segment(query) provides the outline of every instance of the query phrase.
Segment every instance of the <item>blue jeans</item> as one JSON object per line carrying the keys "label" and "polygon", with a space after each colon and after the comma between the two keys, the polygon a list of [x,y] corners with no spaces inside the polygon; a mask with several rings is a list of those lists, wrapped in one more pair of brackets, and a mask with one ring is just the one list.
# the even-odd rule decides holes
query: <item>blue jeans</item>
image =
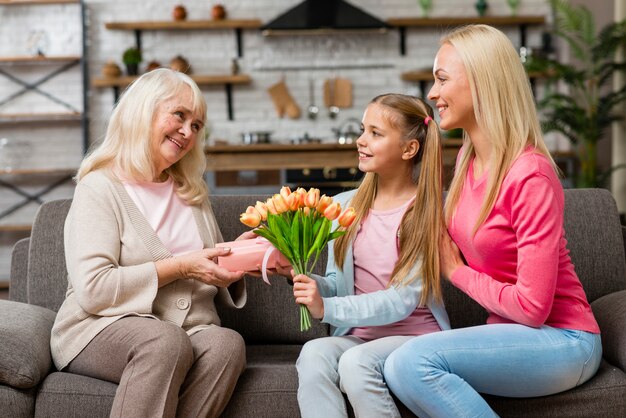
{"label": "blue jeans", "polygon": [[547,327],[533,328],[517,324],[493,324],[439,332],[416,337],[403,345],[388,357],[384,367],[384,377],[389,388],[410,410],[421,418],[432,417],[493,417],[497,416],[479,393],[510,397],[531,397],[549,395],[570,389],[583,383],[594,375],[600,364],[602,352],[600,335],[581,331]]}
{"label": "blue jeans", "polygon": [[317,417],[324,418],[348,417],[347,408],[343,396],[345,392],[357,417],[399,418],[400,414],[383,380],[383,366],[388,355],[398,347],[414,338],[413,336],[394,336],[381,338],[366,342],[356,336],[333,336],[310,340],[304,345],[296,364],[299,380],[298,401],[302,417],[307,418]]}

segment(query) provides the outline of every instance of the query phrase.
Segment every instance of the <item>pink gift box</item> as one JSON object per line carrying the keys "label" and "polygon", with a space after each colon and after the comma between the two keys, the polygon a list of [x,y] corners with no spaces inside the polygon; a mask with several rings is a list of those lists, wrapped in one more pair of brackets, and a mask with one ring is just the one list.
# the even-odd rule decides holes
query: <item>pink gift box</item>
{"label": "pink gift box", "polygon": [[274,248],[270,242],[261,237],[251,239],[219,243],[215,247],[230,247],[232,252],[228,255],[218,257],[218,265],[225,268],[230,271],[260,271],[259,266],[263,264],[263,259],[268,251],[272,251],[268,258],[266,268],[269,269],[279,266],[286,267],[290,266],[289,261],[278,250]]}

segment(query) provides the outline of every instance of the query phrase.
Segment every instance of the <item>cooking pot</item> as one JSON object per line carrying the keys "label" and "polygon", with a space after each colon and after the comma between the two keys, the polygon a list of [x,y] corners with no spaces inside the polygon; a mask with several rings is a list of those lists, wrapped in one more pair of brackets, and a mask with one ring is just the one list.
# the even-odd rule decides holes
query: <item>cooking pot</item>
{"label": "cooking pot", "polygon": [[253,144],[257,144],[270,143],[271,137],[271,132],[267,131],[251,131],[249,132],[245,132],[241,134],[242,142],[247,145]]}

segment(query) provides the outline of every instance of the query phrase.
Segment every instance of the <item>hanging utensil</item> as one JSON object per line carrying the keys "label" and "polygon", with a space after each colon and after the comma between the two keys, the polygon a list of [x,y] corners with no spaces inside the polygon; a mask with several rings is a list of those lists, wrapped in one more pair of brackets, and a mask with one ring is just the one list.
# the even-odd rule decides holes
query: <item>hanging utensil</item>
{"label": "hanging utensil", "polygon": [[336,76],[332,76],[334,77],[325,80],[324,85],[324,100],[325,104],[328,108],[329,112],[329,116],[332,120],[336,118],[339,112],[339,107],[336,106],[335,101]]}
{"label": "hanging utensil", "polygon": [[313,79],[309,79],[309,96],[310,104],[308,107],[308,118],[314,121],[317,117],[319,112],[319,107],[315,105],[314,92],[314,88],[315,88]]}

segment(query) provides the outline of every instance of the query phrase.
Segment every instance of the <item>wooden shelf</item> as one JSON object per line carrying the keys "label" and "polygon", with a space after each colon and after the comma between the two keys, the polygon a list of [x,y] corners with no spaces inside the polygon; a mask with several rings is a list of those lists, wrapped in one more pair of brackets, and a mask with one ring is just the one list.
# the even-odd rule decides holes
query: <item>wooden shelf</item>
{"label": "wooden shelf", "polygon": [[0,64],[9,63],[27,63],[25,64],[34,63],[69,62],[76,62],[81,60],[81,56],[54,56],[37,55],[33,56],[24,56],[4,57],[0,57]]}
{"label": "wooden shelf", "polygon": [[222,20],[215,20],[153,21],[110,22],[105,23],[105,28],[113,30],[131,30],[135,32],[136,48],[142,51],[141,31],[174,30],[221,30],[230,29],[235,31],[236,39],[237,57],[243,57],[242,38],[242,33],[243,29],[259,29],[263,23],[258,19],[224,19]]}
{"label": "wooden shelf", "polygon": [[52,5],[57,4],[74,4],[79,3],[79,0],[0,0],[0,5],[44,5],[48,4]]}
{"label": "wooden shelf", "polygon": [[[29,232],[33,229],[31,224],[0,224],[0,232]],[[1,285],[1,280],[0,283]]]}
{"label": "wooden shelf", "polygon": [[[228,120],[234,120],[233,102],[232,93],[232,85],[250,84],[252,80],[250,76],[243,74],[235,75],[189,75],[197,84],[202,86],[215,85],[221,85],[225,86]],[[114,89],[114,101],[117,102],[119,95],[119,89],[125,87],[138,77],[133,76],[124,76],[112,78],[97,78],[92,81],[92,86],[100,88],[110,87]]]}
{"label": "wooden shelf", "polygon": [[527,27],[533,25],[541,25],[545,24],[545,16],[486,16],[484,17],[475,16],[471,17],[447,17],[431,18],[411,17],[391,18],[386,21],[389,25],[399,28],[400,37],[400,55],[406,55],[406,29],[411,27],[418,28],[434,28],[432,27],[447,28],[470,24],[485,24],[495,26],[518,26],[520,34],[520,46],[525,46],[527,38]]}
{"label": "wooden shelf", "polygon": [[78,122],[82,122],[83,113],[69,112],[67,113],[43,113],[21,114],[4,114],[0,113],[0,125],[7,125],[25,123],[55,123]]}
{"label": "wooden shelf", "polygon": [[119,30],[211,30],[234,29],[258,29],[263,25],[260,19],[225,19],[223,20],[196,20],[174,21],[147,21],[125,22],[111,22],[105,23],[106,29]]}
{"label": "wooden shelf", "polygon": [[64,168],[62,169],[12,169],[8,170],[0,169],[0,175],[30,175],[63,176],[71,175],[76,173],[77,169]]}
{"label": "wooden shelf", "polygon": [[418,18],[414,17],[396,18],[387,19],[387,23],[396,27],[441,27],[456,26],[468,24],[484,24],[496,26],[509,26],[532,25],[541,25],[545,24],[545,16],[491,16],[479,17],[452,17],[430,18]]}
{"label": "wooden shelf", "polygon": [[[235,84],[249,84],[251,81],[251,77],[243,74],[236,75],[189,75],[198,85],[212,85]],[[124,87],[128,85],[138,77],[135,76],[123,76],[119,77],[97,78],[92,81],[92,85],[99,88],[108,87]]]}

